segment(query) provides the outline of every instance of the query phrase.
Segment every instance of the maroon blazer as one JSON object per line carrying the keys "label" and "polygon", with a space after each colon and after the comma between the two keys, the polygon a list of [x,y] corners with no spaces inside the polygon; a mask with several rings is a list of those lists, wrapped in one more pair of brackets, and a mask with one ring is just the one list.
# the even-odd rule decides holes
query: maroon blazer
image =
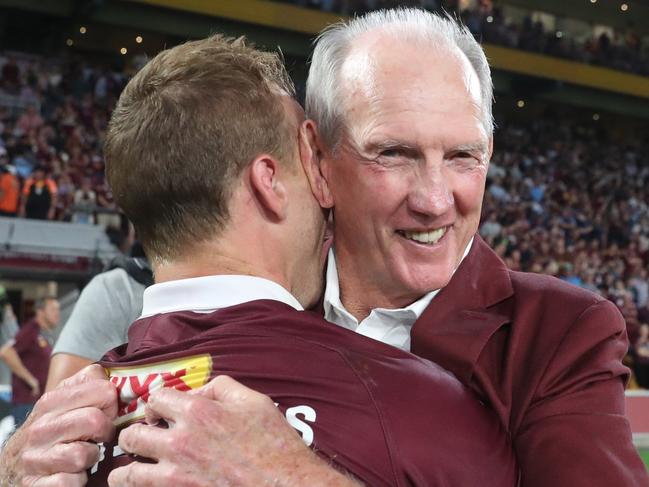
{"label": "maroon blazer", "polygon": [[633,445],[629,424],[625,416],[624,389],[629,373],[621,361],[628,348],[624,320],[614,305],[600,296],[551,277],[511,271],[477,235],[471,250],[449,283],[434,299],[413,327],[411,347],[413,353],[433,361],[452,372],[495,410],[511,436],[522,473],[522,487],[649,487],[649,476]]}

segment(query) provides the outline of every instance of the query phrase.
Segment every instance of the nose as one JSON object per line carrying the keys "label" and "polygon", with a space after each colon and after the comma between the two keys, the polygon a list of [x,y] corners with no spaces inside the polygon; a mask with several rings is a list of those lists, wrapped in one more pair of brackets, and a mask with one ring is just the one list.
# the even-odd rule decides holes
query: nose
{"label": "nose", "polygon": [[408,206],[411,211],[424,216],[438,217],[448,212],[453,208],[455,203],[452,189],[440,166],[433,167],[429,166],[419,171],[409,194],[408,201]]}

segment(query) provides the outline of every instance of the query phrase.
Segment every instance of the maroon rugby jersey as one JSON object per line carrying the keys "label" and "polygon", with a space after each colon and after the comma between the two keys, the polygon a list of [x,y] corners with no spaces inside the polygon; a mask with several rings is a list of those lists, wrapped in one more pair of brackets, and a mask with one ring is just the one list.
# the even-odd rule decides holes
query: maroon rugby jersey
{"label": "maroon rugby jersey", "polygon": [[[120,393],[118,427],[142,419],[144,406],[150,392],[162,386],[185,390],[200,387],[218,374],[227,374],[249,387],[270,396],[308,445],[316,449],[317,453],[342,467],[370,486],[413,486],[504,487],[517,485],[518,473],[510,444],[496,417],[450,374],[434,364],[411,354],[328,323],[314,313],[296,310],[279,301],[259,300],[218,310],[212,313],[176,312],[156,315],[136,321],[129,330],[129,343],[108,353],[100,363],[107,368]],[[102,449],[102,460],[91,471],[88,486],[105,485],[110,470],[133,460],[112,443]]]}

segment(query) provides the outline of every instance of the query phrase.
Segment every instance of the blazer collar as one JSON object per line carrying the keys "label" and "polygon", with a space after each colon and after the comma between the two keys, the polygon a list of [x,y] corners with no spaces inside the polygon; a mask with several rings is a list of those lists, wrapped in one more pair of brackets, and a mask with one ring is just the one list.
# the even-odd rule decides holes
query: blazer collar
{"label": "blazer collar", "polygon": [[432,360],[451,371],[462,381],[468,385],[481,352],[492,335],[502,326],[510,321],[509,313],[495,305],[511,297],[514,293],[508,269],[502,261],[477,234],[471,250],[449,282],[432,301],[413,327],[411,335],[411,351],[415,354]]}

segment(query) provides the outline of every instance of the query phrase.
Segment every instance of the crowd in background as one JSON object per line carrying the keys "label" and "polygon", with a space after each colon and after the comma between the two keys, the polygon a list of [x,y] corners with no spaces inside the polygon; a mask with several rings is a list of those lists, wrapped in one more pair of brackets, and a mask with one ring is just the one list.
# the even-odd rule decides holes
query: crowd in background
{"label": "crowd in background", "polygon": [[[549,274],[601,294],[617,304],[626,320],[639,382],[649,388],[649,144],[621,145],[613,143],[603,128],[605,124],[584,126],[572,123],[556,123],[556,116],[549,115],[521,125],[499,120],[494,155],[490,168],[480,233],[512,269]],[[2,214],[94,224],[103,216],[116,217],[116,209],[105,181],[101,146],[111,109],[127,79],[125,74],[90,68],[78,63],[46,63],[40,59],[25,60],[7,56],[0,72],[0,104],[9,99],[22,105],[0,107],[0,210]]]}
{"label": "crowd in background", "polygon": [[649,388],[649,281],[647,271],[649,267],[649,139],[640,137],[630,144],[612,142],[604,124],[581,125],[573,123],[556,123],[558,116],[549,114],[523,126],[500,121],[495,139],[495,152],[490,166],[480,233],[513,270],[549,274],[602,295],[615,303],[624,316],[632,349],[630,356],[635,362],[639,383]]}
{"label": "crowd in background", "polygon": [[649,57],[648,46],[643,46],[640,38],[631,28],[624,32],[615,32],[611,35],[603,32],[583,40],[578,40],[569,33],[547,28],[541,20],[534,21],[531,13],[520,22],[507,19],[502,10],[491,0],[478,0],[473,8],[462,9],[458,0],[283,0],[302,6],[349,15],[384,8],[406,6],[422,8],[432,11],[444,11],[457,13],[475,36],[480,41],[572,60],[580,62],[598,65],[649,76]]}
{"label": "crowd in background", "polygon": [[89,67],[77,62],[56,62],[26,55],[0,55],[0,196],[0,214],[4,216],[22,216],[27,218],[68,221],[93,224],[99,219],[110,227],[120,227],[120,220],[104,177],[104,166],[101,148],[110,113],[127,79],[124,74]]}

